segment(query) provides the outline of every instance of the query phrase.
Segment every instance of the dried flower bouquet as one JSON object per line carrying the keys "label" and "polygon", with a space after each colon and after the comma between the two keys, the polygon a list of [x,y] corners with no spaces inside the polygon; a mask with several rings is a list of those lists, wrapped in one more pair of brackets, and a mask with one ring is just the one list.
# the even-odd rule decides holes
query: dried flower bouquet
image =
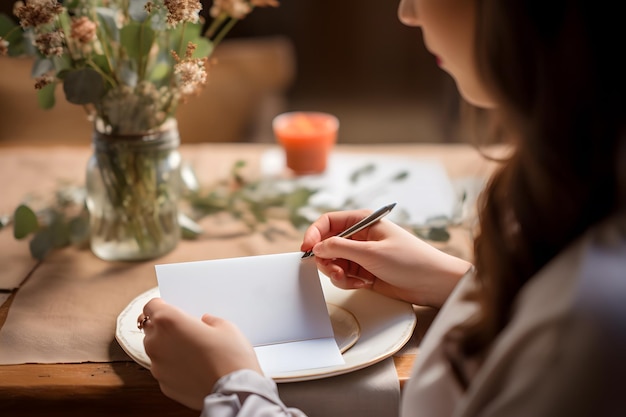
{"label": "dried flower bouquet", "polygon": [[[19,26],[6,16],[0,16],[0,55],[18,56],[29,55],[36,57],[32,71],[41,107],[50,109],[55,103],[54,89],[60,84],[68,102],[83,106],[94,127],[94,155],[88,167],[86,204],[89,208],[91,247],[98,256],[107,259],[143,259],[159,255],[173,248],[178,240],[176,206],[180,194],[178,176],[179,162],[178,148],[179,140],[174,118],[178,105],[199,92],[206,82],[212,53],[236,22],[248,15],[255,7],[278,6],[277,0],[214,0],[209,11],[211,22],[204,22],[200,14],[203,5],[198,0],[69,0],[62,3],[56,0],[25,0],[14,4],[14,13],[19,21]],[[159,138],[159,143],[150,143],[152,138]]]}

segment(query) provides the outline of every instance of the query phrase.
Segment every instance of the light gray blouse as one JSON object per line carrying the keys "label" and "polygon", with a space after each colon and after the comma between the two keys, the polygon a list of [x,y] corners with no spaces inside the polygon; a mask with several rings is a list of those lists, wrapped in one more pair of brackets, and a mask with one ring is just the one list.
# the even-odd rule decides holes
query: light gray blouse
{"label": "light gray blouse", "polygon": [[[444,356],[441,340],[449,329],[467,318],[476,309],[475,305],[462,299],[473,283],[473,277],[470,273],[462,279],[446,302],[428,331],[420,348],[411,379],[404,388],[400,416],[459,416],[553,417],[566,416],[626,416],[626,395],[622,388],[626,373],[626,216],[606,222],[590,231],[550,263],[526,284],[515,301],[512,319],[495,341],[489,353],[466,391],[460,389]],[[303,416],[299,410],[287,408],[279,399],[275,382],[252,371],[242,370],[223,377],[215,386],[213,394],[206,397],[202,416],[220,417],[275,416]]]}

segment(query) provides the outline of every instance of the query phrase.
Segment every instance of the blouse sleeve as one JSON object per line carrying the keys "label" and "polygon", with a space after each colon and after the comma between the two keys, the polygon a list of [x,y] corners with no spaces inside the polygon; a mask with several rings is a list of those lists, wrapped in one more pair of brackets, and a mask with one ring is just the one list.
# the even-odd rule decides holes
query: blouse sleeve
{"label": "blouse sleeve", "polygon": [[307,417],[304,413],[297,409],[287,407],[280,399],[275,382],[271,379],[251,370],[239,370],[222,377],[215,385],[213,393],[205,398],[201,417],[246,417],[262,415],[268,417],[274,416],[295,417]]}

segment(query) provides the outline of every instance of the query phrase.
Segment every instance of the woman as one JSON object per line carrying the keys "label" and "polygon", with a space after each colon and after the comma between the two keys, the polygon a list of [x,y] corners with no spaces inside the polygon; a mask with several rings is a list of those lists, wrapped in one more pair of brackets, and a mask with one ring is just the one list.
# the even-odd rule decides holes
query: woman
{"label": "woman", "polygon": [[[554,416],[625,415],[626,403],[619,388],[626,369],[626,143],[624,60],[612,58],[622,45],[621,17],[610,2],[583,0],[401,0],[399,15],[403,23],[421,28],[427,48],[436,55],[441,67],[452,75],[463,98],[476,106],[493,110],[501,133],[514,146],[514,152],[490,181],[479,202],[479,234],[475,241],[475,266],[437,251],[386,219],[348,239],[332,237],[367,214],[361,211],[327,213],[305,232],[301,250],[313,249],[320,270],[340,288],[366,288],[417,304],[442,307],[423,342],[411,379],[404,390],[401,416]],[[299,411],[284,407],[271,380],[263,377],[251,346],[232,324],[208,315],[196,321],[157,298],[146,305],[145,347],[154,364],[152,370],[165,394],[208,415],[286,415],[300,415]]]}

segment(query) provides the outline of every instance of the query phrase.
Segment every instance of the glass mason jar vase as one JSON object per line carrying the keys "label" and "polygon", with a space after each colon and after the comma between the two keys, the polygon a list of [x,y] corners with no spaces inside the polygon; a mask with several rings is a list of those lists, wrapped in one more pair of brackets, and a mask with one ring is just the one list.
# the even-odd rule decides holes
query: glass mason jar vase
{"label": "glass mason jar vase", "polygon": [[108,134],[95,129],[93,135],[93,154],[88,162],[86,178],[86,202],[90,220],[90,246],[94,254],[103,260],[142,260],[157,257],[175,248],[181,236],[177,218],[179,197],[181,192],[180,169],[181,158],[179,152],[180,140],[176,120],[172,119],[166,122],[160,130],[144,134],[122,135]]}

